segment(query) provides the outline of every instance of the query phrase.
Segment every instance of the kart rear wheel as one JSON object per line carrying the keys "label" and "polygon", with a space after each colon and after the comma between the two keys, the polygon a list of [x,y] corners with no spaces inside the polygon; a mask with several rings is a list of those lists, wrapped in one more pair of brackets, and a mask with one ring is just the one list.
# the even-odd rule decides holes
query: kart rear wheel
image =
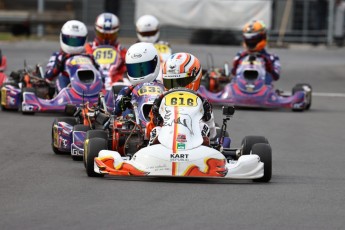
{"label": "kart rear wheel", "polygon": [[84,145],[84,153],[83,158],[84,156],[84,162],[86,166],[86,172],[89,177],[101,177],[105,176],[103,174],[99,174],[94,172],[94,158],[99,156],[98,155],[99,151],[107,149],[107,142],[105,139],[95,137],[97,138],[87,139],[87,140]]}
{"label": "kart rear wheel", "polygon": [[[90,130],[90,128],[91,127],[80,124],[78,124],[73,127],[73,132],[76,131],[81,131],[86,132]],[[83,156],[77,156],[71,155],[71,156],[74,161],[81,161],[83,160]]]}
{"label": "kart rear wheel", "polygon": [[252,150],[253,145],[258,143],[262,143],[269,144],[267,138],[266,138],[262,136],[247,136],[245,137],[244,137],[241,144],[242,148],[241,155],[250,155],[250,154]]}
{"label": "kart rear wheel", "polygon": [[[22,93],[22,97],[24,97],[24,93],[27,92],[31,92],[36,93],[36,90],[33,88],[23,88]],[[34,115],[35,113],[36,112],[30,111],[23,111],[23,109],[21,110],[23,115]]]}
{"label": "kart rear wheel", "polygon": [[58,135],[57,130],[54,130],[54,126],[58,124],[58,122],[66,122],[68,124],[73,126],[77,124],[77,122],[75,118],[69,117],[64,117],[60,118],[56,118],[53,123],[52,125],[51,140],[51,145],[54,153],[59,155],[64,154],[66,153],[61,151],[56,147],[54,145],[54,141],[58,142],[57,137],[58,139]]}
{"label": "kart rear wheel", "polygon": [[264,163],[264,176],[260,178],[252,180],[255,182],[269,182],[271,178],[272,174],[272,152],[271,148],[269,144],[261,143],[256,143],[258,144],[254,144],[252,148],[252,153],[253,155],[257,155],[260,157],[260,161]]}
{"label": "kart rear wheel", "polygon": [[292,90],[292,94],[293,96],[296,92],[303,91],[301,92],[306,92],[306,97],[307,101],[306,105],[304,109],[307,110],[309,110],[311,106],[312,102],[312,88],[310,84],[304,83],[299,83],[294,86]]}

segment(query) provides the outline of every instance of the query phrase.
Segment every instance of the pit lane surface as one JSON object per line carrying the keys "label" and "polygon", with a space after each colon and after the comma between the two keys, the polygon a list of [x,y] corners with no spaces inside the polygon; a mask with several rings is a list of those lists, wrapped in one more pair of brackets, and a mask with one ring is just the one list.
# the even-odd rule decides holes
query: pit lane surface
{"label": "pit lane surface", "polygon": [[[50,146],[50,136],[51,124],[55,116],[51,114],[24,116],[19,113],[0,111],[0,229],[252,229],[345,229],[345,155],[344,151],[345,135],[345,98],[341,96],[345,93],[345,49],[310,48],[301,46],[289,49],[269,49],[280,56],[283,68],[281,80],[276,83],[276,87],[290,91],[295,83],[306,82],[311,84],[318,96],[314,96],[311,111],[299,113],[283,110],[266,111],[262,110],[237,110],[228,128],[234,146],[239,146],[244,135],[263,135],[267,137],[273,149],[273,174],[271,182],[267,184],[233,181],[231,183],[203,181],[158,181],[114,180],[95,178],[88,178],[81,162],[73,162],[69,156],[58,156],[53,153]],[[21,68],[24,60],[33,65],[38,62],[45,64],[53,50],[58,50],[58,43],[46,42],[15,42],[0,44],[4,55],[8,57],[9,70]],[[241,47],[236,47],[173,45],[173,51],[188,51],[199,57],[205,66],[208,52],[213,53],[216,66],[220,66],[225,60],[229,61]],[[215,107],[216,122],[221,123],[220,109]],[[328,93],[338,93],[336,97]]]}

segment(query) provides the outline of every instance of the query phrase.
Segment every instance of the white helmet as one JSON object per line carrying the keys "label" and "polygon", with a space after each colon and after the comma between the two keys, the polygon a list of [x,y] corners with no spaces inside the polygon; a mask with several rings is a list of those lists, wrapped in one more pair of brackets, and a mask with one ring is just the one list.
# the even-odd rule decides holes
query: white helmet
{"label": "white helmet", "polygon": [[95,24],[95,28],[96,38],[99,43],[102,44],[112,45],[116,43],[118,37],[118,33],[120,24],[119,20],[117,16],[111,13],[101,13],[96,19]]}
{"label": "white helmet", "polygon": [[146,15],[142,16],[137,20],[136,25],[137,36],[140,42],[147,42],[154,43],[158,41],[160,35],[159,28],[159,22],[157,18],[151,15]]}
{"label": "white helmet", "polygon": [[140,42],[131,46],[128,50],[126,54],[126,59],[125,59],[127,70],[127,74],[130,81],[132,85],[135,85],[146,82],[151,82],[156,79],[159,73],[160,67],[160,62],[158,53],[156,49],[152,43]]}
{"label": "white helmet", "polygon": [[60,46],[63,52],[67,53],[68,54],[78,54],[83,52],[84,50],[84,46],[86,42],[88,33],[87,28],[84,23],[81,22],[76,20],[71,20],[66,22],[63,26],[61,30],[60,37]]}

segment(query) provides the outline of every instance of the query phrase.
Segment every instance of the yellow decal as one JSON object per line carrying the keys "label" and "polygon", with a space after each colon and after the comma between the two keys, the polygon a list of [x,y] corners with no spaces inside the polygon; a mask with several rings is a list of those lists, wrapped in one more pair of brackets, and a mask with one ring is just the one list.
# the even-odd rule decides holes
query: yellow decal
{"label": "yellow decal", "polygon": [[93,55],[98,64],[102,65],[103,64],[110,64],[114,63],[117,55],[116,49],[115,51],[113,48],[97,48],[93,53]]}
{"label": "yellow decal", "polygon": [[158,86],[144,86],[146,85],[142,86],[138,91],[138,95],[140,96],[145,95],[159,95],[163,93],[162,88]]}
{"label": "yellow decal", "polygon": [[81,56],[76,56],[75,58],[74,56],[70,63],[73,65],[77,65],[86,64],[92,65],[92,62],[90,58]]}
{"label": "yellow decal", "polygon": [[58,126],[55,124],[54,123],[53,130],[53,143],[54,147],[58,148],[59,147],[58,142],[59,144],[58,139],[59,139],[58,134]]}
{"label": "yellow decal", "polygon": [[177,92],[171,93],[165,96],[165,105],[168,106],[188,106],[193,107],[197,106],[197,100],[198,96],[195,94],[188,92],[178,91],[180,92]]}
{"label": "yellow decal", "polygon": [[3,87],[1,90],[1,104],[4,106],[6,106],[7,102],[6,99],[7,101],[7,92],[6,88]]}
{"label": "yellow decal", "polygon": [[155,46],[155,47],[160,54],[170,54],[171,52],[171,50],[169,46],[165,44],[162,44],[158,43],[153,45]]}

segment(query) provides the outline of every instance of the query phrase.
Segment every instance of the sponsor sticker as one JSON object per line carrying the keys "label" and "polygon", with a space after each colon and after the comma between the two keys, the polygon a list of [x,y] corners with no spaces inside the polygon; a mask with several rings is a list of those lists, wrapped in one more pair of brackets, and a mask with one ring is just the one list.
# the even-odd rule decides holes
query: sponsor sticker
{"label": "sponsor sticker", "polygon": [[177,143],[177,149],[180,150],[184,150],[185,148],[185,144],[183,143]]}
{"label": "sponsor sticker", "polygon": [[185,162],[189,161],[189,154],[170,154],[170,161],[173,162]]}

